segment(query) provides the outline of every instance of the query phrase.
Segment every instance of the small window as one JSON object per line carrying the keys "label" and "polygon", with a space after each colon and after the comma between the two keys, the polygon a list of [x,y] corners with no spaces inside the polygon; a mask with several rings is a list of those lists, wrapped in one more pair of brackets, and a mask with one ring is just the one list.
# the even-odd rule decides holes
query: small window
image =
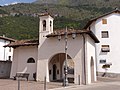
{"label": "small window", "polygon": [[102,38],[109,38],[109,36],[108,31],[102,31],[101,34],[102,34]]}
{"label": "small window", "polygon": [[107,19],[102,19],[102,24],[107,24]]}
{"label": "small window", "polygon": [[110,48],[109,45],[102,45],[101,47],[101,51],[104,52],[110,52]]}
{"label": "small window", "polygon": [[100,60],[100,64],[105,64],[106,62],[106,60]]}
{"label": "small window", "polygon": [[27,63],[35,63],[35,60],[33,58],[29,58],[27,61]]}

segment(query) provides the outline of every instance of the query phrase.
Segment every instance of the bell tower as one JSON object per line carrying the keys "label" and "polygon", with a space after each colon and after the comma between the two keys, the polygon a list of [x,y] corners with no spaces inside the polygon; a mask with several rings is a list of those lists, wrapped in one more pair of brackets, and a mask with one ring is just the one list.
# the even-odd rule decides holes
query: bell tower
{"label": "bell tower", "polygon": [[[45,13],[40,15],[39,16],[39,38],[38,53],[37,68],[36,76],[36,80],[39,80],[44,81],[44,77],[45,75],[48,82],[49,80],[48,74],[49,76],[48,71],[48,63],[47,65],[48,60],[47,59],[43,60],[42,56],[43,58],[45,54],[44,55],[44,50],[46,47],[46,42],[48,38],[47,39],[46,35],[53,33],[53,18],[49,15],[51,14]],[[41,68],[44,67],[44,70]]]}
{"label": "bell tower", "polygon": [[[39,40],[40,40],[44,38],[45,38],[46,35],[53,33],[53,19],[50,15],[49,13],[45,13],[40,15],[38,16],[40,16],[39,19],[40,19],[39,24]],[[39,42],[40,42],[41,41],[39,41]]]}

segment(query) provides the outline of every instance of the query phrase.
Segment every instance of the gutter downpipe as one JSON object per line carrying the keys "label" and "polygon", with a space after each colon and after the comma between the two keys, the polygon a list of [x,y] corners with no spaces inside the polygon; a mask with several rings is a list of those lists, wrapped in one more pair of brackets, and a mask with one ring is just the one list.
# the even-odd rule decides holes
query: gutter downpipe
{"label": "gutter downpipe", "polygon": [[83,56],[84,60],[83,59],[84,62],[84,83],[86,86],[86,66],[85,55],[86,51],[85,53],[85,38],[84,34],[85,36],[84,32],[82,35],[83,39],[83,52],[84,56],[83,54],[84,58]]}

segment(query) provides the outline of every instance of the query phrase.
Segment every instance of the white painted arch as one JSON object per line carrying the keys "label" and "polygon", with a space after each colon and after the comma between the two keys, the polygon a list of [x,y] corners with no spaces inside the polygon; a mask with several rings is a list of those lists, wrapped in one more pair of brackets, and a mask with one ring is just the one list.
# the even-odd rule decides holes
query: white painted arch
{"label": "white painted arch", "polygon": [[[49,77],[50,81],[54,81],[54,77],[53,79],[55,73],[56,78],[56,81],[63,81],[64,75],[64,70],[65,64],[64,66],[65,62],[65,53],[58,53],[54,55],[49,59],[48,65],[49,67]],[[74,82],[74,61],[67,53],[67,59],[68,73],[67,75],[69,83],[70,82]],[[53,69],[53,65],[56,65],[57,69],[57,71],[54,71]]]}

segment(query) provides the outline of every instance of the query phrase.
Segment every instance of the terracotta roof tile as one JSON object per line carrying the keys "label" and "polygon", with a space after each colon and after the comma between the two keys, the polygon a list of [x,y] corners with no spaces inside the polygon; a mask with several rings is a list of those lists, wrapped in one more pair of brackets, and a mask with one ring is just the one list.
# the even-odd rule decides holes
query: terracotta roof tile
{"label": "terracotta roof tile", "polygon": [[[80,30],[68,29],[67,32],[68,35],[72,35],[73,33],[80,34],[84,34],[84,33],[89,35],[96,43],[99,43],[99,41],[92,31],[88,30]],[[65,35],[65,31],[67,30],[63,29],[61,30],[56,30],[52,33],[46,36],[47,38],[51,37],[55,37],[61,35],[61,36]]]}
{"label": "terracotta roof tile", "polygon": [[5,47],[14,47],[23,46],[27,46],[38,45],[39,41],[37,40],[18,40],[16,41],[4,46]]}
{"label": "terracotta roof tile", "polygon": [[[18,40],[16,41],[4,46],[5,47],[14,47],[25,46],[29,46],[38,45],[39,44],[39,40]],[[91,32],[93,31],[87,30],[78,30],[68,29],[67,32],[68,35],[72,35],[72,33],[81,34],[86,33],[84,34],[88,34],[96,43],[99,43],[99,41],[96,36]],[[46,36],[47,38],[51,37],[55,37],[59,35],[62,35],[60,36],[65,35],[65,31],[67,30],[63,29],[61,30],[54,30],[54,32]]]}
{"label": "terracotta roof tile", "polygon": [[12,41],[13,42],[17,40],[14,39],[3,36],[0,36],[0,39],[3,39],[8,41]]}

